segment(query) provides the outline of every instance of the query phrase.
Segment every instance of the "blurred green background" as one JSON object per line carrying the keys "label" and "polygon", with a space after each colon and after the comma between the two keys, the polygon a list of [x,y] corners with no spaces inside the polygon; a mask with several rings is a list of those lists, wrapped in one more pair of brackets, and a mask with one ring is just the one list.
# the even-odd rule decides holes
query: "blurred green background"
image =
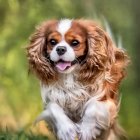
{"label": "blurred green background", "polygon": [[37,80],[34,76],[28,74],[28,63],[27,63],[25,47],[27,46],[29,36],[33,33],[35,26],[45,20],[53,19],[70,18],[88,18],[92,19],[105,17],[109,23],[111,27],[114,34],[116,40],[118,39],[118,35],[121,35],[124,47],[127,51],[131,59],[131,63],[128,69],[128,74],[127,78],[123,81],[120,90],[122,97],[121,108],[119,118],[120,122],[125,129],[130,139],[136,140],[140,139],[140,70],[140,0],[80,0],[12,0],[0,0],[0,129],[2,130],[7,129],[13,131],[30,128],[37,115],[42,111],[42,104],[40,94],[39,84]]}

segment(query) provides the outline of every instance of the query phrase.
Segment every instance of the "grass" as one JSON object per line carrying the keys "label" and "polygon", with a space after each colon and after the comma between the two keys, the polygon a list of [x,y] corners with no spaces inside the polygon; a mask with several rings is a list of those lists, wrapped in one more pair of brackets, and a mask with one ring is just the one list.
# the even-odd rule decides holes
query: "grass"
{"label": "grass", "polygon": [[[32,134],[32,132],[28,133],[23,132],[25,131],[16,132],[18,133],[7,132],[9,131],[5,132],[7,131],[3,132],[5,131],[0,131],[0,140],[51,140],[53,139],[49,139],[47,136],[39,135]],[[130,138],[127,140],[140,140],[139,138]]]}
{"label": "grass", "polygon": [[49,139],[45,136],[38,135],[34,135],[30,133],[31,134],[27,134],[24,132],[12,133],[4,132],[0,132],[0,140],[47,140]]}

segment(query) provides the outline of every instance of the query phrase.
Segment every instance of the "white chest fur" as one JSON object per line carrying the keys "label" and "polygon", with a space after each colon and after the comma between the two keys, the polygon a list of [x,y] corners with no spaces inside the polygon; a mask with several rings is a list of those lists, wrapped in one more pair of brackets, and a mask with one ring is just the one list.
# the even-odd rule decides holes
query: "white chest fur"
{"label": "white chest fur", "polygon": [[41,94],[44,105],[45,105],[49,102],[54,102],[58,103],[69,115],[69,112],[75,113],[77,112],[78,114],[83,111],[81,110],[83,106],[83,105],[89,98],[90,97],[86,91],[86,88],[82,85],[78,83],[72,74],[68,74],[70,75],[62,75],[61,80],[60,80],[56,83],[52,85],[47,85],[47,86],[42,84],[41,87]]}

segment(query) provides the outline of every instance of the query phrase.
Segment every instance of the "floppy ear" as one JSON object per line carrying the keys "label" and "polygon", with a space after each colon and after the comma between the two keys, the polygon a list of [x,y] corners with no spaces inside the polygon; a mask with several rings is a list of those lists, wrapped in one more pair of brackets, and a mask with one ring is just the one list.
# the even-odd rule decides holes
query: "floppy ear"
{"label": "floppy ear", "polygon": [[[113,49],[112,47],[108,47],[112,45],[110,41],[108,41],[108,37],[107,39],[105,32],[102,29],[97,26],[97,24],[91,21],[80,21],[81,27],[82,25],[85,29],[87,33],[87,46],[88,50],[87,54],[86,61],[81,68],[80,72],[81,78],[88,82],[89,81],[95,80],[98,75],[105,70],[107,65],[108,61],[112,61],[114,57],[113,54]],[[112,56],[112,57],[109,56],[113,55]]]}
{"label": "floppy ear", "polygon": [[27,55],[29,63],[29,70],[34,72],[41,81],[42,82],[47,83],[55,79],[56,79],[56,73],[53,69],[49,60],[47,57],[48,57],[47,50],[47,46],[46,42],[48,29],[50,24],[50,22],[44,22],[39,28],[38,26],[35,32],[31,37],[30,39],[30,43],[28,47],[27,48]]}
{"label": "floppy ear", "polygon": [[[86,61],[81,68],[80,73],[80,78],[87,82],[90,81],[90,83],[93,79],[93,81],[103,72],[107,71],[111,71],[113,65],[117,64],[121,62],[121,67],[126,67],[124,66],[125,64],[127,59],[125,54],[124,51],[117,48],[116,48],[111,39],[106,32],[102,29],[95,23],[91,21],[82,21],[80,22],[81,26],[84,26],[87,32],[87,43],[88,51]],[[120,68],[121,70],[124,68]]]}

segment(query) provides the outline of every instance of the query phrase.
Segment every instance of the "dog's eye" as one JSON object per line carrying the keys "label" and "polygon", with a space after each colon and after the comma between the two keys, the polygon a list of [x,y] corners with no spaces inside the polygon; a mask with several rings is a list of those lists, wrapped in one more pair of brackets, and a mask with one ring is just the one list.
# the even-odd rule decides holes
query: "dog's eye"
{"label": "dog's eye", "polygon": [[79,41],[77,40],[73,40],[72,39],[71,46],[75,47],[75,46],[79,45]]}
{"label": "dog's eye", "polygon": [[53,46],[55,46],[57,43],[58,42],[54,39],[50,39],[49,43]]}

